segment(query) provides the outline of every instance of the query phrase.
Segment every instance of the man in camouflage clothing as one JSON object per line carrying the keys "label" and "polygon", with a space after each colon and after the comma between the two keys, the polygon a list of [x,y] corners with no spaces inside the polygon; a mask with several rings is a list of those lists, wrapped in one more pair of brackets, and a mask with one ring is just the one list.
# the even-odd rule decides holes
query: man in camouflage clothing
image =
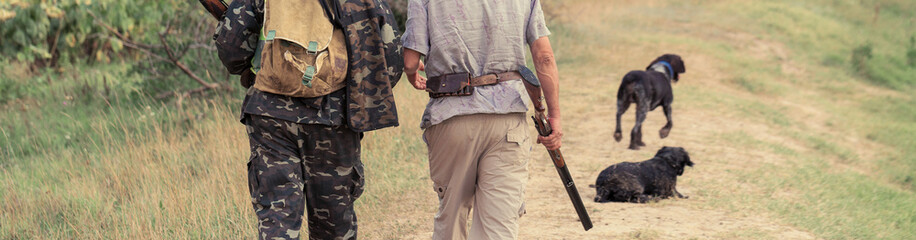
{"label": "man in camouflage clothing", "polygon": [[[363,191],[364,171],[360,156],[360,141],[364,132],[399,125],[392,90],[401,74],[400,44],[396,25],[385,0],[331,0],[327,6],[331,14],[346,18],[335,18],[334,25],[343,29],[347,38],[350,63],[347,79],[347,87],[324,96],[312,98],[298,98],[268,93],[250,87],[242,105],[242,122],[246,125],[251,147],[251,156],[248,163],[249,185],[253,205],[259,220],[259,239],[299,239],[303,212],[307,213],[309,239],[355,239],[357,234],[357,221],[353,204]],[[264,0],[234,0],[217,32],[216,42],[220,57],[227,69],[234,74],[240,74],[250,69],[263,21]],[[304,14],[326,14],[320,12]]]}

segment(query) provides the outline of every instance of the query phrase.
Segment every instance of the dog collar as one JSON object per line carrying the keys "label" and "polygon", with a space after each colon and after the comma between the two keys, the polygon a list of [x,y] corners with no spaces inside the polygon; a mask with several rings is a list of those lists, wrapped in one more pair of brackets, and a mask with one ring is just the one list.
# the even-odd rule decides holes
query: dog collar
{"label": "dog collar", "polygon": [[[655,69],[656,68],[655,66],[659,64],[663,65],[668,72],[667,73],[669,79],[667,80],[673,80],[674,75],[674,71],[672,66],[671,65],[671,64],[666,61],[659,61],[651,68]],[[657,69],[656,71],[658,71]]]}

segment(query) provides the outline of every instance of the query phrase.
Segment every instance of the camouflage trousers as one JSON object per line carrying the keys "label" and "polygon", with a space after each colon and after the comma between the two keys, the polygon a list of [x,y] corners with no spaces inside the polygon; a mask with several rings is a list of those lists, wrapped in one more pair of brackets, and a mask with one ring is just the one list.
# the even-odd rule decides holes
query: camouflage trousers
{"label": "camouflage trousers", "polygon": [[346,127],[335,127],[311,124],[302,124],[256,115],[248,115],[245,120],[251,147],[251,156],[248,164],[249,186],[252,202],[259,221],[258,232],[259,239],[299,239],[303,213],[307,213],[309,239],[356,239],[357,229],[357,220],[353,206],[354,201],[362,194],[364,182],[363,175],[363,166],[360,160],[360,134]]}

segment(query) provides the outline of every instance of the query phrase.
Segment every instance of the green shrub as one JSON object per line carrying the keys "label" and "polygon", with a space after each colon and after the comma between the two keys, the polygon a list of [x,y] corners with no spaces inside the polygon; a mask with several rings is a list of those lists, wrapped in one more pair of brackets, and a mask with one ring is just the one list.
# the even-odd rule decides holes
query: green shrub
{"label": "green shrub", "polygon": [[[216,22],[205,13],[196,1],[166,0],[143,0],[131,1],[109,0],[58,0],[60,1],[0,2],[0,37],[0,54],[10,60],[25,63],[34,70],[50,67],[62,74],[63,66],[96,65],[102,63],[121,63],[134,73],[144,76],[144,82],[139,84],[148,95],[162,92],[199,86],[193,81],[172,62],[169,51],[196,75],[206,81],[214,82],[218,79],[225,80],[227,76],[220,64],[213,49],[211,38]],[[116,83],[120,79],[107,79]],[[7,92],[11,87],[5,86]]]}
{"label": "green shrub", "polygon": [[868,65],[867,66],[868,61],[873,57],[872,53],[873,51],[873,47],[871,43],[867,43],[858,47],[857,47],[852,50],[852,61],[853,67],[858,73],[867,75]]}
{"label": "green shrub", "polygon": [[911,36],[910,41],[910,46],[907,52],[907,60],[908,66],[912,67],[916,67],[916,36]]}

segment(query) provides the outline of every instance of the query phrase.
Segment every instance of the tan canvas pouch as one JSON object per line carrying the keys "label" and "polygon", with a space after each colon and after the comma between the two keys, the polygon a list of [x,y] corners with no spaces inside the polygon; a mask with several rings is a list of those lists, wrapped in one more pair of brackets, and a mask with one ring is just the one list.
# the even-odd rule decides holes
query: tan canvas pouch
{"label": "tan canvas pouch", "polygon": [[346,44],[343,32],[333,26],[326,16],[319,2],[315,0],[266,0],[265,5],[265,14],[264,27],[261,35],[263,44],[260,50],[259,66],[255,66],[257,75],[254,87],[265,92],[295,97],[315,97],[322,96],[343,88],[348,66]]}

